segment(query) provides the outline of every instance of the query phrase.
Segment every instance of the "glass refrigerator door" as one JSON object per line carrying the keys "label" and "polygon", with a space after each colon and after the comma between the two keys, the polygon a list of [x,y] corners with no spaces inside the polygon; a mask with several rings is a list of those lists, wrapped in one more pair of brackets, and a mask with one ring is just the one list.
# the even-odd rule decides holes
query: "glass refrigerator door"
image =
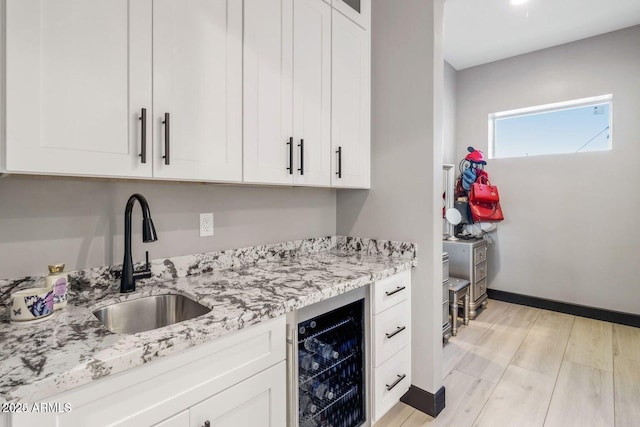
{"label": "glass refrigerator door", "polygon": [[366,421],[365,404],[366,396],[364,362],[365,353],[363,340],[364,332],[364,300],[360,300],[298,324],[298,367],[299,423],[300,427],[358,427]]}

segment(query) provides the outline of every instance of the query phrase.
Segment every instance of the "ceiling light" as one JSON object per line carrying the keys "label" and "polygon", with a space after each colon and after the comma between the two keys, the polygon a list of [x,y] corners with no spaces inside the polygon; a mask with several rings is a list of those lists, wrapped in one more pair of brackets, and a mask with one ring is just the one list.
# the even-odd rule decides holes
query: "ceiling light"
{"label": "ceiling light", "polygon": [[510,0],[511,5],[521,5],[529,1],[527,0]]}

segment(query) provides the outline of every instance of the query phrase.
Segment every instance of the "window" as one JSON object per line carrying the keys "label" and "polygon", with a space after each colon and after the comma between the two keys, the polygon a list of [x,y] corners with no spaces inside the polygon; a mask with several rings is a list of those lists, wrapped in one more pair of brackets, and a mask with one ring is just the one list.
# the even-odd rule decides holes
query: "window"
{"label": "window", "polygon": [[612,94],[601,96],[496,113],[489,115],[489,159],[571,153],[611,150],[611,112]]}

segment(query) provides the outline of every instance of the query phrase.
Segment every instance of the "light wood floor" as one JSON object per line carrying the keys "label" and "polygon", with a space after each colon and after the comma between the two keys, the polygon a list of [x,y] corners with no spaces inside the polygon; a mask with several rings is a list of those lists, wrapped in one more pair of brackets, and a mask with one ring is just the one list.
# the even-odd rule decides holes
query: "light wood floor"
{"label": "light wood floor", "polygon": [[420,426],[465,427],[469,426],[508,427],[591,427],[640,427],[640,329],[491,300],[487,309],[467,326],[460,326],[457,337],[452,337],[443,350],[444,384],[446,391],[446,409],[435,419],[400,402],[378,422],[374,427],[415,427]]}

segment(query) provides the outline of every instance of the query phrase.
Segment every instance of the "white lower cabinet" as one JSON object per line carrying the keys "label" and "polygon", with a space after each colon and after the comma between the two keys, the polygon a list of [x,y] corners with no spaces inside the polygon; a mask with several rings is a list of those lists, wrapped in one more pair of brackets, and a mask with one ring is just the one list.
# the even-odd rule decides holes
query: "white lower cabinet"
{"label": "white lower cabinet", "polygon": [[215,341],[197,346],[175,355],[157,359],[141,367],[107,377],[43,401],[71,404],[71,411],[63,414],[13,414],[11,421],[11,427],[55,427],[122,426],[202,427],[207,419],[211,426],[285,426],[286,401],[285,346],[285,318],[281,317],[252,326]]}
{"label": "white lower cabinet", "polygon": [[375,423],[378,420],[392,408],[408,390],[411,383],[411,351],[410,347],[406,347],[380,366],[374,369],[373,378],[373,388],[372,394],[374,401],[372,418]]}
{"label": "white lower cabinet", "polygon": [[189,425],[190,415],[189,417],[190,410],[185,410],[159,423],[154,425],[153,427],[185,427]]}
{"label": "white lower cabinet", "polygon": [[286,409],[284,403],[286,399],[286,363],[283,361],[277,365],[250,378],[194,406],[190,408],[190,427],[204,427],[208,421],[210,427],[280,427],[286,425]]}
{"label": "white lower cabinet", "polygon": [[406,300],[394,307],[383,312],[376,316],[376,323],[374,327],[374,334],[373,341],[375,350],[374,353],[374,366],[379,366],[400,350],[410,344],[411,322],[411,316],[410,301]]}
{"label": "white lower cabinet", "polygon": [[406,271],[375,282],[372,288],[372,326],[373,360],[371,373],[372,381],[372,389],[370,393],[372,397],[372,419],[374,423],[391,409],[408,390],[411,383],[411,271]]}

